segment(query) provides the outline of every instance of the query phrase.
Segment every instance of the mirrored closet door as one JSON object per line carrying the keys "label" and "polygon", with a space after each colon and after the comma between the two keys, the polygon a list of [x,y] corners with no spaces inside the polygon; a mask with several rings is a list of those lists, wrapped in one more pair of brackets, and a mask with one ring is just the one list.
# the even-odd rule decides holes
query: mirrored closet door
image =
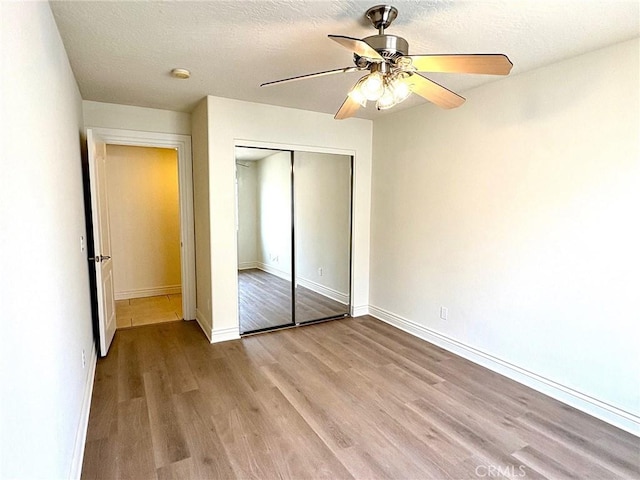
{"label": "mirrored closet door", "polygon": [[350,311],[351,260],[351,206],[352,160],[351,156],[274,150],[249,147],[236,147],[236,177],[239,314],[241,334],[252,333],[317,321],[347,316]]}
{"label": "mirrored closet door", "polygon": [[247,148],[236,148],[236,219],[237,225],[239,312],[241,334],[294,324],[293,312],[292,261],[292,188],[291,178],[292,152]]}
{"label": "mirrored closet door", "polygon": [[350,293],[351,227],[351,156],[303,152],[294,152],[295,277],[295,319],[297,323],[302,323],[349,314]]}

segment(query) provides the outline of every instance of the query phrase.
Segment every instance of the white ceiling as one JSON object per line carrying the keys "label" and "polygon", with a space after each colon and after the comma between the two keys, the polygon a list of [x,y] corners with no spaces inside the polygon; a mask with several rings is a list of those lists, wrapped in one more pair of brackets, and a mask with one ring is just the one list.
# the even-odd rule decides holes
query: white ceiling
{"label": "white ceiling", "polygon": [[[353,65],[352,56],[347,50],[327,38],[327,33],[362,38],[376,33],[363,13],[379,1],[237,0],[233,1],[106,2],[84,1],[52,1],[51,6],[84,99],[189,112],[203,96],[212,95],[335,114],[352,84],[360,77],[358,73],[335,75],[264,88],[259,87],[260,83],[287,77]],[[398,8],[399,16],[387,32],[406,38],[413,54],[446,53],[506,53],[514,64],[512,75],[639,36],[640,8],[638,1],[496,0],[461,1],[457,0],[395,0],[390,3]],[[458,93],[501,77],[433,73],[430,77]],[[189,80],[176,80],[168,74],[173,67],[188,68],[193,74]],[[357,114],[363,118],[373,118],[384,113],[371,106]],[[390,111],[423,103],[424,99],[414,96]]]}

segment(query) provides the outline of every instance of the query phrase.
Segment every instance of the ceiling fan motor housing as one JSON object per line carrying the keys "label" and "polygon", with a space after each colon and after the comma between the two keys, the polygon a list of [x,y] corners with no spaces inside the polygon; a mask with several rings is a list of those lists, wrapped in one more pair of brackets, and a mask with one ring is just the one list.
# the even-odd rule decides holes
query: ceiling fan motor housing
{"label": "ceiling fan motor housing", "polygon": [[409,46],[407,41],[404,38],[393,35],[382,34],[384,35],[376,35],[364,38],[363,40],[380,54],[385,60],[394,61],[401,56],[408,55]]}
{"label": "ceiling fan motor housing", "polygon": [[366,11],[365,16],[369,19],[376,29],[380,30],[380,35],[397,17],[398,11],[395,7],[388,5],[379,5],[372,7]]}

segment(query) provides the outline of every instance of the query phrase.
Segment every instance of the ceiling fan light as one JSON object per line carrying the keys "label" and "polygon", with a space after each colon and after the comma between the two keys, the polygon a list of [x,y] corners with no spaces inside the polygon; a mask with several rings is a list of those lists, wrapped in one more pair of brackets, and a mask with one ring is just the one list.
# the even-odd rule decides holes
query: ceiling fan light
{"label": "ceiling fan light", "polygon": [[358,83],[348,94],[348,96],[353,100],[358,103],[363,107],[366,107],[367,99],[360,89]]}
{"label": "ceiling fan light", "polygon": [[396,78],[391,84],[391,88],[393,95],[396,104],[400,103],[406,99],[411,94],[411,90],[408,84]]}
{"label": "ceiling fan light", "polygon": [[396,105],[397,103],[394,96],[392,89],[387,87],[384,91],[383,95],[377,100],[376,106],[378,110],[384,110],[389,109]]}
{"label": "ceiling fan light", "polygon": [[359,84],[359,89],[367,100],[375,101],[379,99],[384,93],[385,88],[384,83],[384,78],[382,74],[378,72],[373,72],[364,77],[363,81]]}

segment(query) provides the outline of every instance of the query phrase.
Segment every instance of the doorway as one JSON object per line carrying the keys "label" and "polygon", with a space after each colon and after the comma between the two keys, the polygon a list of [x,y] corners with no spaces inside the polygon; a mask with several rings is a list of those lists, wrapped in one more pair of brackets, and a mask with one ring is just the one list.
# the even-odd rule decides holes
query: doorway
{"label": "doorway", "polygon": [[176,149],[106,144],[106,158],[107,196],[110,226],[117,328],[124,328],[183,319],[182,306],[180,241],[180,223],[178,161]]}
{"label": "doorway", "polygon": [[351,272],[352,156],[346,155],[245,147],[236,147],[236,178],[238,261],[239,322],[241,335],[348,316],[350,310]]}
{"label": "doorway", "polygon": [[[114,284],[113,266],[112,249],[108,191],[107,164],[108,148],[111,152],[122,153],[121,147],[147,148],[172,152],[168,168],[174,170],[173,178],[177,175],[178,212],[173,212],[173,223],[179,223],[178,248],[179,262],[173,261],[173,278],[179,278],[178,283],[161,285],[164,290],[158,290],[158,286],[136,286],[130,290],[124,289],[119,292],[121,297],[149,298],[166,295],[166,300],[175,313],[175,319],[195,320],[195,260],[191,140],[189,136],[181,135],[98,128],[87,129],[88,165],[88,192],[91,208],[88,214],[88,222],[92,225],[89,246],[89,257],[92,273],[96,315],[97,333],[101,356],[106,356],[116,328],[116,294]],[[146,260],[153,270],[160,263],[163,270],[167,268],[167,262],[158,262],[154,255],[161,252],[148,238],[146,243],[139,248],[148,250]],[[128,229],[138,228],[140,223],[147,223],[149,219],[143,216]],[[121,273],[127,271],[125,257],[121,257]],[[163,237],[162,230],[166,225],[161,220],[157,237]],[[170,187],[161,185],[160,190],[173,189],[175,197],[176,184]],[[132,246],[123,241],[120,252]],[[162,203],[154,193],[151,202]],[[129,269],[129,275],[135,277],[138,273]],[[179,289],[181,296],[177,298],[175,289]],[[131,198],[124,198],[124,203],[130,202]],[[137,196],[145,197],[136,191]]]}

